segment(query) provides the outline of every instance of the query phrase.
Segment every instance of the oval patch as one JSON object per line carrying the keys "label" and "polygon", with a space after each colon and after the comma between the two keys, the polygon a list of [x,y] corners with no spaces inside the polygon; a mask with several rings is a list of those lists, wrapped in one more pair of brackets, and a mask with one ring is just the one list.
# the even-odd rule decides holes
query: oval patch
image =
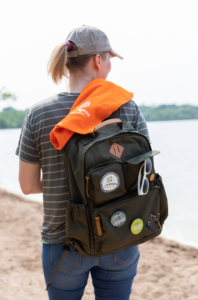
{"label": "oval patch", "polygon": [[131,227],[131,232],[134,234],[138,234],[142,231],[143,227],[143,221],[140,219],[136,219],[132,222]]}
{"label": "oval patch", "polygon": [[125,213],[121,211],[118,211],[114,213],[111,217],[111,224],[115,227],[121,227],[126,221],[126,217]]}
{"label": "oval patch", "polygon": [[102,190],[102,191],[106,193],[111,192],[115,190],[119,187],[120,183],[120,179],[118,175],[116,173],[112,172],[109,172],[105,174],[102,178],[100,182],[100,186]]}

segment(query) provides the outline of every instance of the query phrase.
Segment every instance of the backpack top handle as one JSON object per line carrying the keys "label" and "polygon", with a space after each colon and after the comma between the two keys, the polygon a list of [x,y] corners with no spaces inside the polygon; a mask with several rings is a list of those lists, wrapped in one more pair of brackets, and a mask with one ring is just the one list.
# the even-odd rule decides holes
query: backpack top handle
{"label": "backpack top handle", "polygon": [[114,118],[116,119],[110,119],[102,122],[96,126],[95,125],[94,132],[95,132],[103,127],[104,127],[111,124],[118,123],[123,123],[121,122],[123,121],[118,118]]}

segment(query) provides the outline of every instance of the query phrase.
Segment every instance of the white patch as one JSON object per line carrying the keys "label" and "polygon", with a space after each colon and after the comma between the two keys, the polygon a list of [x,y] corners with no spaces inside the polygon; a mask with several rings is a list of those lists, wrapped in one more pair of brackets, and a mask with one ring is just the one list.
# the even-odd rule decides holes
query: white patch
{"label": "white patch", "polygon": [[115,190],[120,186],[120,179],[118,175],[116,173],[112,172],[109,172],[105,174],[102,178],[100,182],[100,186],[103,192],[107,193]]}

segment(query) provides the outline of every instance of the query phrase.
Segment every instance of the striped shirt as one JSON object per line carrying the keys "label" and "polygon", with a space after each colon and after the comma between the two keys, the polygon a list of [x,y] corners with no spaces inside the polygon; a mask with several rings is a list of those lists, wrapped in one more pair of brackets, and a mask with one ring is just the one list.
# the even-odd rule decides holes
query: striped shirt
{"label": "striped shirt", "polygon": [[[54,126],[64,118],[69,112],[73,104],[79,95],[80,94],[69,93],[63,92],[48,99],[37,103],[27,111],[21,132],[16,153],[20,159],[26,162],[41,165],[43,177],[42,183],[43,193],[43,206],[44,210],[42,229],[41,233],[42,239],[45,243],[50,243],[54,244],[64,242],[66,233],[65,230],[66,203],[69,199],[68,190],[66,182],[65,172],[63,158],[63,150],[56,150],[50,142],[50,133]],[[120,115],[121,119],[129,121],[135,129],[147,137],[149,141],[150,141],[146,122],[138,107],[133,100],[131,100],[123,105],[120,110]]]}

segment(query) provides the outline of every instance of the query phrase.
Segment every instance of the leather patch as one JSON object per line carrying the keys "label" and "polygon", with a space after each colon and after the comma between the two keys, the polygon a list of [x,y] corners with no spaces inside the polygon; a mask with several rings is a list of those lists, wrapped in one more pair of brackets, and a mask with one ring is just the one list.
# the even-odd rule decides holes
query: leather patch
{"label": "leather patch", "polygon": [[111,147],[109,152],[116,157],[119,158],[121,157],[124,150],[124,147],[116,143],[113,143]]}

